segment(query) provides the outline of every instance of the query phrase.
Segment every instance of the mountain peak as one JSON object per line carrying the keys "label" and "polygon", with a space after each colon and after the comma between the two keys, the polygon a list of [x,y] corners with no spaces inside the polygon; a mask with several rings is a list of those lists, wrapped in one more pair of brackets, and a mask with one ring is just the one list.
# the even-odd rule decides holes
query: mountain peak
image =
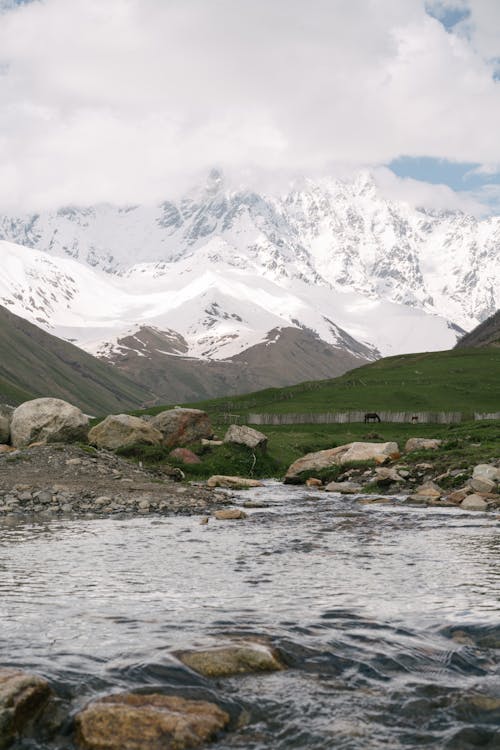
{"label": "mountain peak", "polygon": [[222,170],[216,168],[212,168],[207,177],[206,184],[206,192],[211,195],[214,195],[224,189],[224,176]]}

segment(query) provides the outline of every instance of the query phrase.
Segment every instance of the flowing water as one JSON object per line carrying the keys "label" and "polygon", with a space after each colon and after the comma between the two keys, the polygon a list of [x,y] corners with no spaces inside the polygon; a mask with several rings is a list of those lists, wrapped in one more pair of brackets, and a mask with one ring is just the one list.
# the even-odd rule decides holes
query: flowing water
{"label": "flowing water", "polygon": [[[269,507],[253,510],[247,522],[212,521],[203,527],[197,517],[73,518],[46,521],[0,520],[0,665],[25,668],[45,675],[74,712],[94,696],[118,690],[155,690],[217,701],[233,715],[233,729],[210,746],[217,750],[290,750],[440,748],[500,748],[500,706],[499,527],[494,515],[453,510],[361,505],[352,500],[269,483],[265,488],[241,494],[242,498],[269,502]],[[183,667],[172,654],[176,649],[220,644],[241,636],[263,638],[277,648],[289,668],[281,672],[208,680]],[[18,748],[71,748],[71,724],[66,736],[45,744],[26,739]],[[238,728],[236,719],[244,712],[248,720]]]}

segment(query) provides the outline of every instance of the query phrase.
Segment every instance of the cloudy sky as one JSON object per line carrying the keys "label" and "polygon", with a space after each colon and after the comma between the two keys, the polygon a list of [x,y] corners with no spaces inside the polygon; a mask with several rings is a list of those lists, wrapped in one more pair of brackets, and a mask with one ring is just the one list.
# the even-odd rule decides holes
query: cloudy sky
{"label": "cloudy sky", "polygon": [[363,167],[372,169],[386,193],[417,203],[500,213],[500,0],[0,0],[0,210],[31,210],[71,203],[155,201],[179,193],[214,166],[221,168],[232,182],[279,190],[296,176],[330,174],[347,177]]}

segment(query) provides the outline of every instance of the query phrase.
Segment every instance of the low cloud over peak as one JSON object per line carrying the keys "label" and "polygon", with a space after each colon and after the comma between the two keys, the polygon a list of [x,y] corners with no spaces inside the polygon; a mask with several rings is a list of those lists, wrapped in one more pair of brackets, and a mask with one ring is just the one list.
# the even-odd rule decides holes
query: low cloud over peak
{"label": "low cloud over peak", "polygon": [[[43,0],[18,6],[5,1],[0,19],[0,208],[38,208],[74,203],[154,201],[183,190],[215,164],[236,177],[314,175],[342,168],[378,167],[402,156],[424,156],[487,165],[491,173],[499,165],[500,84],[496,81],[493,42],[483,29],[500,18],[495,0],[448,2],[373,0],[241,0],[168,0]],[[464,11],[453,28],[447,28],[440,17],[453,6]]]}

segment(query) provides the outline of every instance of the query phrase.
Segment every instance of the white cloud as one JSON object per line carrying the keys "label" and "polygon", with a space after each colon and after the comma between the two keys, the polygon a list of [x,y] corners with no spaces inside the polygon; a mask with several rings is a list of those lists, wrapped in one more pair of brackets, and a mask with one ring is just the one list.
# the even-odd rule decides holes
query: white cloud
{"label": "white cloud", "polygon": [[414,208],[421,208],[441,210],[461,211],[480,217],[490,214],[493,206],[500,209],[499,195],[495,195],[491,192],[484,194],[480,191],[464,191],[456,192],[446,185],[442,184],[433,184],[409,178],[402,178],[397,176],[389,169],[382,167],[373,169],[373,176],[383,195],[391,200],[405,202]]}
{"label": "white cloud", "polygon": [[[167,0],[41,0],[0,15],[0,207],[41,207],[71,202],[157,200],[184,187],[215,164],[231,175],[321,173],[338,163],[351,166],[383,164],[401,155],[423,155],[488,164],[500,163],[500,87],[492,78],[491,47],[483,32],[451,34],[425,12],[425,0]],[[487,0],[469,0],[479,8]]]}

